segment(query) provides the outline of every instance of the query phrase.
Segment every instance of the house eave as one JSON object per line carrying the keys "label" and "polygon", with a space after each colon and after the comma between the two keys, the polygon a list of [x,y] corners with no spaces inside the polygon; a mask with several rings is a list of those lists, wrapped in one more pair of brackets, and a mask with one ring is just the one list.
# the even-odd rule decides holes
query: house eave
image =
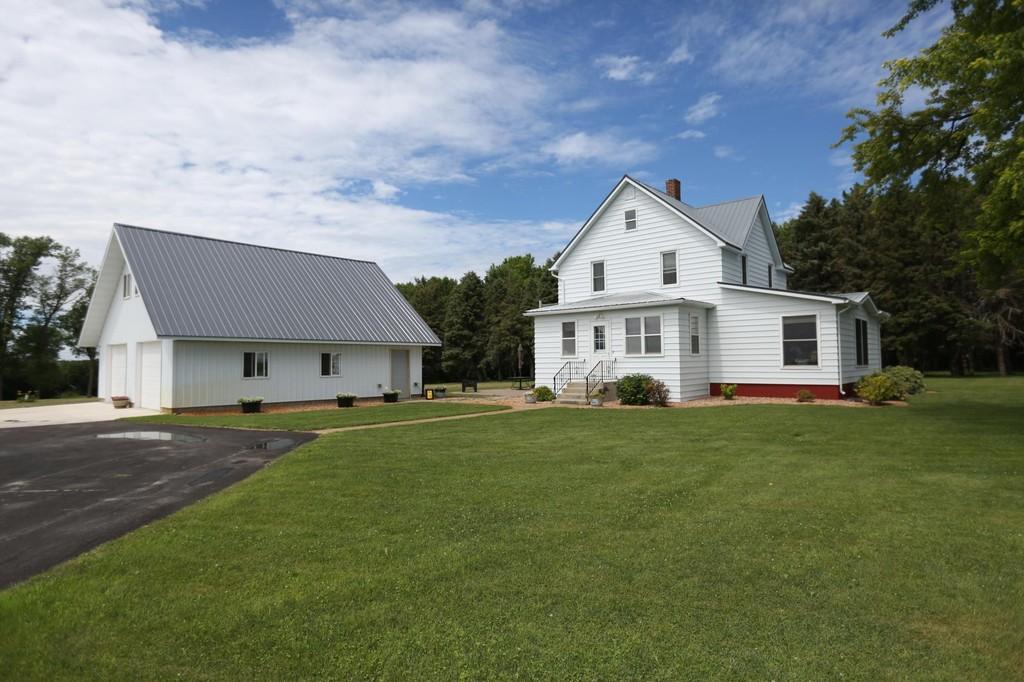
{"label": "house eave", "polygon": [[674,299],[655,300],[639,302],[611,303],[575,306],[568,308],[564,307],[538,308],[525,311],[524,316],[530,317],[551,316],[573,314],[584,312],[597,312],[611,310],[646,308],[685,305],[708,309],[716,308],[714,304],[685,298],[672,298]]}

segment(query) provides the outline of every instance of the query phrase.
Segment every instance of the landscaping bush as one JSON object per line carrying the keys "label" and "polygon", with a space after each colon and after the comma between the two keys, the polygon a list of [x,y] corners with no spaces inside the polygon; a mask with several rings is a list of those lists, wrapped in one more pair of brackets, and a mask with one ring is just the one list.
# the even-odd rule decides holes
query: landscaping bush
{"label": "landscaping bush", "polygon": [[879,372],[862,378],[856,386],[857,395],[870,403],[876,405],[888,400],[900,399],[901,395],[895,381],[887,375]]}
{"label": "landscaping bush", "polygon": [[800,389],[796,394],[796,401],[802,403],[807,403],[815,401],[815,396],[810,390],[806,389]]}
{"label": "landscaping bush", "polygon": [[644,390],[646,397],[648,403],[654,405],[663,407],[667,405],[669,398],[669,390],[663,382],[657,379],[649,378],[644,386]]}
{"label": "landscaping bush", "polygon": [[736,394],[737,390],[737,384],[720,384],[720,388],[723,399],[728,400],[733,400]]}
{"label": "landscaping bush", "polygon": [[632,374],[623,377],[618,380],[616,384],[617,395],[620,403],[627,405],[644,405],[649,403],[647,388],[648,383],[654,381],[651,376],[644,374]]}
{"label": "landscaping bush", "polygon": [[552,390],[545,386],[541,386],[534,389],[532,393],[536,398],[538,402],[546,402],[554,400],[555,396]]}
{"label": "landscaping bush", "polygon": [[924,392],[925,386],[924,375],[911,367],[905,366],[891,366],[884,369],[882,373],[890,378],[896,385],[901,399]]}

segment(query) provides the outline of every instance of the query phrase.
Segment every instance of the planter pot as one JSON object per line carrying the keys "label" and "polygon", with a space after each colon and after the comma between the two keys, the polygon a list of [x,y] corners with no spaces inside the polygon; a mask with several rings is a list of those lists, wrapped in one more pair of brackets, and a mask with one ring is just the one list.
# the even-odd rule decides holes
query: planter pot
{"label": "planter pot", "polygon": [[241,403],[242,413],[260,413],[261,409],[262,403],[258,402],[254,402],[250,403]]}
{"label": "planter pot", "polygon": [[337,397],[337,406],[340,408],[349,408],[354,406],[355,397]]}
{"label": "planter pot", "polygon": [[124,400],[112,400],[112,403],[115,409],[124,409],[130,407],[131,401],[126,399]]}
{"label": "planter pot", "polygon": [[400,394],[394,393],[392,394],[383,394],[383,401],[386,403],[397,403],[399,395]]}
{"label": "planter pot", "polygon": [[590,403],[591,407],[601,407],[603,404],[603,399],[601,398],[591,398]]}
{"label": "planter pot", "polygon": [[446,398],[446,388],[438,388],[434,390],[434,397],[438,399]]}
{"label": "planter pot", "polygon": [[529,394],[524,396],[524,399],[527,404],[535,404],[537,403],[537,399],[535,395]]}

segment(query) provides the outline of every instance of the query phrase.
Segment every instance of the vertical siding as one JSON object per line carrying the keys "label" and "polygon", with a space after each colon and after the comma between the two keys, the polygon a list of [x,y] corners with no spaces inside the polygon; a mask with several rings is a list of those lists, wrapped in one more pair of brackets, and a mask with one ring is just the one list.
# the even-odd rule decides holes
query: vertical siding
{"label": "vertical siding", "polygon": [[[722,289],[720,302],[713,313],[712,332],[710,336],[710,383],[798,383],[818,385],[836,385],[838,381],[838,358],[835,307],[830,303],[751,292],[744,292]],[[782,367],[781,334],[781,316],[812,314],[818,315],[818,342],[819,366],[815,368],[786,368]]]}
{"label": "vertical siding", "polygon": [[[173,345],[174,408],[233,404],[241,396],[261,396],[268,402],[285,402],[332,399],[338,392],[351,392],[364,397],[379,396],[381,389],[391,382],[389,346],[291,343],[176,340]],[[242,355],[243,351],[265,351],[269,353],[270,376],[265,379],[242,379]],[[320,377],[320,352],[342,352],[342,377]],[[421,366],[421,349],[405,347],[410,350],[410,364],[414,393],[422,385]]]}
{"label": "vertical siding", "polygon": [[[611,311],[534,317],[535,344],[536,384],[553,388],[553,376],[569,358],[561,356],[561,323],[567,321],[575,321],[577,325],[577,352],[575,359],[584,361],[589,369],[600,359],[610,359],[614,364],[614,371],[617,376],[635,373],[648,374],[664,382],[669,389],[671,401],[679,401],[707,395],[707,355],[691,356],[689,350],[689,313],[704,316],[703,309],[675,306],[665,306],[624,311]],[[657,356],[626,356],[625,351],[625,317],[660,315],[662,319],[662,354]],[[592,328],[595,323],[607,324],[609,351],[606,356],[592,352]],[[706,339],[702,328],[702,342]]]}
{"label": "vertical siding", "polygon": [[126,266],[119,276],[103,326],[97,346],[99,360],[98,373],[98,394],[101,398],[110,399],[110,369],[108,361],[109,345],[126,344],[127,369],[126,393],[135,403],[139,402],[138,366],[139,348],[138,344],[156,340],[156,335],[145,307],[142,297],[133,295],[129,300],[122,297],[122,276],[131,273]]}
{"label": "vertical siding", "polygon": [[[879,320],[871,314],[860,305],[854,305],[840,314],[840,329],[843,360],[843,383],[853,383],[862,377],[873,373],[881,368],[880,325]],[[867,320],[868,324],[868,364],[864,366],[856,365],[856,326],[855,322],[857,318]]]}
{"label": "vertical siding", "polygon": [[[720,249],[713,240],[672,211],[638,190],[631,199],[630,187],[626,186],[613,199],[605,211],[560,266],[560,303],[569,303],[595,296],[591,286],[590,263],[602,259],[605,263],[606,282],[604,295],[634,291],[659,291],[703,301],[717,289],[716,283],[721,279]],[[678,284],[666,287],[661,284],[660,253],[668,250],[677,250]],[[624,212],[629,209],[637,210],[637,230],[626,232],[624,228]]]}

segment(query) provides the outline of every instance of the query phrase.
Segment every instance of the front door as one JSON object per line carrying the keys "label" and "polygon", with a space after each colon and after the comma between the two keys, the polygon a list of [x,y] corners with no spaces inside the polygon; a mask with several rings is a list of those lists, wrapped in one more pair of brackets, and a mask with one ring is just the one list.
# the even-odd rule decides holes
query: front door
{"label": "front door", "polygon": [[599,361],[603,360],[606,361],[610,359],[611,355],[610,351],[611,341],[609,334],[610,327],[606,321],[601,321],[593,323],[591,333],[591,359],[590,363],[591,367]]}
{"label": "front door", "polygon": [[410,388],[410,372],[409,351],[391,349],[390,354],[391,376],[391,382],[390,387],[401,392],[402,397],[408,397],[411,395]]}

